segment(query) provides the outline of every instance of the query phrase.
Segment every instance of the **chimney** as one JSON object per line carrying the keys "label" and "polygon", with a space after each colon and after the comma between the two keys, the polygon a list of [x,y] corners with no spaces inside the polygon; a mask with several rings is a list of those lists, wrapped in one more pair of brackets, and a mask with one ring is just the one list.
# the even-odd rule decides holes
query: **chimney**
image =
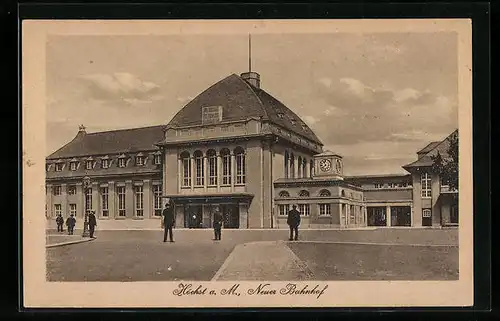
{"label": "chimney", "polygon": [[254,72],[246,72],[241,74],[241,78],[251,85],[257,88],[260,88],[260,76],[258,73]]}
{"label": "chimney", "polygon": [[87,134],[86,133],[86,129],[84,125],[83,124],[79,126],[79,133]]}

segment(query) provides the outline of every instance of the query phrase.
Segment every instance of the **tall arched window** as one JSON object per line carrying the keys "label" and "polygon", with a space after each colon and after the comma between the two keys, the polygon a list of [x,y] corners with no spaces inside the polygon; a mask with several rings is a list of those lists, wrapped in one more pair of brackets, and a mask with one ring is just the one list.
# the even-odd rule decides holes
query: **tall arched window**
{"label": "tall arched window", "polygon": [[234,151],[236,164],[236,184],[245,184],[246,180],[246,174],[245,153],[242,147],[236,147]]}
{"label": "tall arched window", "polygon": [[299,155],[297,161],[298,169],[297,174],[297,178],[301,178],[302,176],[302,157],[300,156]]}
{"label": "tall arched window", "polygon": [[306,190],[302,190],[299,192],[299,196],[302,197],[309,197],[310,195],[310,193]]}
{"label": "tall arched window", "polygon": [[345,192],[343,189],[341,192],[341,196],[343,197],[347,196],[345,194]]}
{"label": "tall arched window", "polygon": [[327,197],[331,196],[331,195],[330,191],[329,191],[325,189],[324,189],[320,191],[319,196],[322,197]]}
{"label": "tall arched window", "polygon": [[289,156],[288,151],[285,151],[284,158],[284,177],[287,178],[289,177],[289,170],[288,172],[289,166]]}
{"label": "tall arched window", "polygon": [[294,154],[292,153],[290,154],[289,165],[290,170],[289,177],[291,178],[295,178],[295,161]]}
{"label": "tall arched window", "polygon": [[314,174],[314,161],[312,160],[310,160],[310,176],[311,178]]}
{"label": "tall arched window", "polygon": [[282,198],[290,197],[290,193],[289,195],[288,191],[282,191],[279,193],[279,197]]}
{"label": "tall arched window", "polygon": [[203,153],[200,151],[195,151],[193,155],[195,160],[195,186],[203,186],[204,184],[204,164]]}
{"label": "tall arched window", "polygon": [[215,151],[216,150],[211,149],[207,151],[208,163],[208,185],[211,186],[216,186],[217,184],[217,155]]}
{"label": "tall arched window", "polygon": [[190,187],[191,185],[191,163],[190,156],[189,152],[184,152],[181,154],[182,170],[182,186],[185,187]]}
{"label": "tall arched window", "polygon": [[220,153],[222,160],[222,185],[230,185],[231,183],[231,158],[230,151],[227,149],[221,149]]}
{"label": "tall arched window", "polygon": [[302,171],[302,177],[307,178],[307,163],[308,163],[306,158],[304,158],[302,164],[301,163]]}

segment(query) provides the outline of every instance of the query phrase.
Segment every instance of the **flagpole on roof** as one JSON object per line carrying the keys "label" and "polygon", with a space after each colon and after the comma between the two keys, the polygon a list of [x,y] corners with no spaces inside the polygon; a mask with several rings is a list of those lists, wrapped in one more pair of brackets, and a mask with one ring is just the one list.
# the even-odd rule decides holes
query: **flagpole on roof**
{"label": "flagpole on roof", "polygon": [[251,72],[251,34],[249,34],[248,37],[249,47],[248,45],[249,55],[249,72]]}

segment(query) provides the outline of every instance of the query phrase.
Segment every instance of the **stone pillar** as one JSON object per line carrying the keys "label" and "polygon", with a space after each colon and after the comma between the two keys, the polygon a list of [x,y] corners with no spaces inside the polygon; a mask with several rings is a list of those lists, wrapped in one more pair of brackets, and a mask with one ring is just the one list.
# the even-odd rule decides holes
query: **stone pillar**
{"label": "stone pillar", "polygon": [[239,205],[239,228],[242,229],[247,229],[248,227],[248,208],[247,204],[243,203]]}
{"label": "stone pillar", "polygon": [[195,162],[194,158],[190,153],[190,175],[191,177],[190,182],[190,186],[191,190],[194,190],[195,180]]}
{"label": "stone pillar", "polygon": [[126,181],[125,182],[125,202],[126,216],[127,218],[131,218],[135,216],[134,209],[134,192],[132,184],[132,180],[128,180]]}
{"label": "stone pillar", "polygon": [[203,165],[204,169],[203,174],[204,184],[204,190],[206,191],[209,184],[209,177],[208,158],[205,152],[205,154],[203,157]]}
{"label": "stone pillar", "polygon": [[[177,159],[177,163],[178,171],[177,169],[178,174],[177,181],[177,192],[180,193],[181,187],[183,183],[183,179],[184,173],[182,166],[182,159],[180,158]],[[166,188],[162,188],[164,189],[163,194],[165,194]],[[165,164],[164,166],[166,166],[166,161]],[[164,185],[165,187],[165,184]]]}
{"label": "stone pillar", "polygon": [[343,215],[344,215],[342,211],[342,205],[340,202],[338,205],[339,221],[340,228],[341,227],[345,226],[344,225],[344,220]]}
{"label": "stone pillar", "polygon": [[77,200],[76,205],[77,208],[76,215],[77,218],[83,218],[84,214],[85,199],[83,189],[83,184],[81,183],[76,183],[76,196]]}
{"label": "stone pillar", "polygon": [[233,151],[230,152],[231,158],[231,191],[234,191],[234,186],[236,179],[236,167],[235,156],[233,152]]}
{"label": "stone pillar", "polygon": [[69,216],[68,202],[67,191],[67,184],[63,183],[62,185],[61,183],[61,209],[63,217],[65,217]]}
{"label": "stone pillar", "polygon": [[151,181],[152,180],[147,179],[143,181],[143,214],[145,219],[153,217],[152,212],[152,206],[153,206],[152,202]]}
{"label": "stone pillar", "polygon": [[99,185],[96,183],[98,182],[92,182],[92,210],[96,212],[96,216],[99,216],[99,202],[100,204],[99,195],[100,195],[99,190]]}
{"label": "stone pillar", "polygon": [[109,218],[114,218],[118,216],[118,214],[116,208],[116,193],[115,182],[113,181],[109,181],[108,184],[108,206]]}
{"label": "stone pillar", "polygon": [[174,209],[176,218],[175,227],[178,228],[184,228],[184,208],[186,208],[182,205],[173,205],[175,206]]}
{"label": "stone pillar", "polygon": [[386,206],[386,226],[391,226],[391,208],[390,206]]}
{"label": "stone pillar", "polygon": [[51,184],[47,184],[46,187],[46,200],[47,218],[49,218],[49,219],[53,217],[53,209],[52,190],[52,186]]}

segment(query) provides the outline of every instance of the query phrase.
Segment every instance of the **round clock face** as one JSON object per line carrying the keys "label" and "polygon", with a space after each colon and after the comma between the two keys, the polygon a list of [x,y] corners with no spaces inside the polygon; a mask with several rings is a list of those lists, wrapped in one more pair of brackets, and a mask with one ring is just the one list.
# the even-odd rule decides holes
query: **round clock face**
{"label": "round clock face", "polygon": [[330,160],[326,159],[322,159],[324,160],[321,160],[319,165],[321,170],[326,172],[326,171],[330,170],[331,166],[331,164]]}

